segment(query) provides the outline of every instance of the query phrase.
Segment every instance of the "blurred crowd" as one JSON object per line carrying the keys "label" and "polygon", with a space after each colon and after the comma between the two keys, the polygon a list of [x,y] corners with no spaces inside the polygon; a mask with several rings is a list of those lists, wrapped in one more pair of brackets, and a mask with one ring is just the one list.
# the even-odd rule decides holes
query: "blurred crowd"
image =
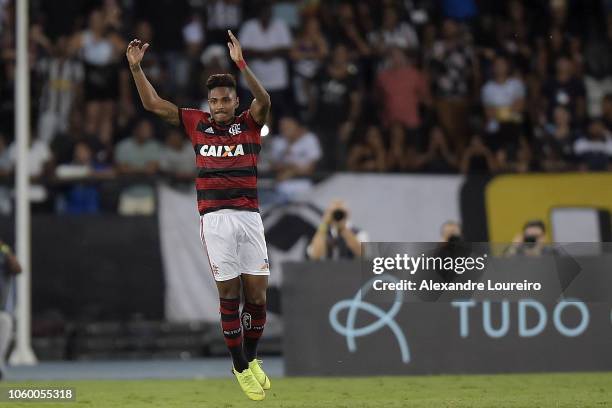
{"label": "blurred crowd", "polygon": [[[54,1],[30,0],[30,44],[32,136],[29,164],[31,176],[40,183],[82,177],[107,180],[120,176],[143,177],[161,174],[186,185],[193,174],[193,150],[181,132],[167,127],[144,113],[123,56],[129,39],[138,38],[151,44],[141,65],[160,95],[180,106],[207,109],[205,79],[213,73],[238,72],[228,57],[226,29],[232,29],[241,41],[247,62],[272,96],[272,113],[262,155],[261,171],[276,178],[287,194],[307,188],[313,175],[342,171],[488,174],[539,171],[606,171],[612,169],[612,0],[510,0],[506,1],[464,0],[245,1],[233,0],[156,0],[153,4],[144,0],[62,0],[60,8]],[[14,87],[15,73],[14,0],[0,0],[0,176],[10,175],[14,166]],[[100,205],[97,186],[73,184],[62,189],[61,209],[73,212],[95,212]],[[120,203],[124,212],[147,212],[152,202],[131,199],[151,196],[150,186],[131,186]],[[246,108],[251,98],[242,81],[238,81],[242,108]]]}

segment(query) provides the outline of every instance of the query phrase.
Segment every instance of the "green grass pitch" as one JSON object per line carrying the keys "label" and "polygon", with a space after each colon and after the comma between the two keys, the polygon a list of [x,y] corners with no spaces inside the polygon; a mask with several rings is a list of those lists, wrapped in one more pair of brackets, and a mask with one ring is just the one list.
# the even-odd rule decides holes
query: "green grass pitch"
{"label": "green grass pitch", "polygon": [[272,379],[272,389],[268,391],[265,401],[255,402],[245,399],[234,379],[114,381],[86,381],[56,382],[0,383],[0,390],[15,387],[69,386],[76,390],[77,402],[55,403],[47,402],[38,405],[31,402],[17,403],[0,403],[0,407],[72,407],[109,408],[174,407],[189,408],[194,407],[235,408],[252,406],[288,408],[293,407],[315,408],[322,407],[344,407],[349,408],[372,407],[475,407],[612,407],[612,373],[570,373],[556,374],[433,376],[331,378],[311,377]]}

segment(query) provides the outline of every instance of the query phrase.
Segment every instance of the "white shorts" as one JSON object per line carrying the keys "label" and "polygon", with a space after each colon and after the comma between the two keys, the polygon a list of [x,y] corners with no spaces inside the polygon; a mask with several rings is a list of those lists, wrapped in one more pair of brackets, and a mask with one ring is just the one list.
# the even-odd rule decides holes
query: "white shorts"
{"label": "white shorts", "polygon": [[216,281],[224,281],[238,277],[242,274],[265,275],[270,275],[268,258],[263,225],[260,214],[256,212],[223,209],[200,216],[200,236],[206,252],[212,273]]}

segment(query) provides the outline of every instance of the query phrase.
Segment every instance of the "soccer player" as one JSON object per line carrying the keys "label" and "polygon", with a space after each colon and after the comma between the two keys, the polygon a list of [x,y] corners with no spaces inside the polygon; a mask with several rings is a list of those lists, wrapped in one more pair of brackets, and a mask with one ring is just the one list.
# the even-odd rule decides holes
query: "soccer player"
{"label": "soccer player", "polygon": [[[270,273],[263,225],[258,209],[257,188],[257,158],[261,147],[260,132],[271,106],[270,97],[244,61],[240,44],[232,32],[228,31],[230,41],[228,45],[230,56],[242,73],[254,97],[249,109],[236,116],[235,112],[239,104],[234,76],[227,74],[210,75],[206,83],[210,113],[194,109],[180,108],[159,96],[142,71],[140,63],[149,45],[136,39],[129,44],[126,54],[143,106],[169,123],[182,126],[189,137],[195,150],[198,173],[196,178],[197,200],[200,217],[200,237],[207,250],[208,261],[217,286],[220,300],[221,324],[225,341],[233,361],[233,372],[246,396],[253,400],[265,399],[265,389],[270,389],[270,381],[262,369],[257,356],[257,345],[266,321],[266,290]],[[240,314],[240,292],[244,293],[245,303]]]}

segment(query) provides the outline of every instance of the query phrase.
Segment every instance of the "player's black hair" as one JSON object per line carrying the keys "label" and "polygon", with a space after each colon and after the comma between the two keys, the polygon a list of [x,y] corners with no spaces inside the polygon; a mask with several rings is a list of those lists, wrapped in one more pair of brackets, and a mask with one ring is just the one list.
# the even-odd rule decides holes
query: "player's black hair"
{"label": "player's black hair", "polygon": [[531,220],[524,224],[523,231],[530,227],[538,227],[544,232],[546,232],[546,228],[544,223],[542,220],[536,219],[535,220]]}
{"label": "player's black hair", "polygon": [[206,87],[209,91],[215,88],[220,87],[226,87],[231,88],[235,90],[236,88],[236,81],[233,75],[229,74],[213,74],[207,79],[206,83]]}

